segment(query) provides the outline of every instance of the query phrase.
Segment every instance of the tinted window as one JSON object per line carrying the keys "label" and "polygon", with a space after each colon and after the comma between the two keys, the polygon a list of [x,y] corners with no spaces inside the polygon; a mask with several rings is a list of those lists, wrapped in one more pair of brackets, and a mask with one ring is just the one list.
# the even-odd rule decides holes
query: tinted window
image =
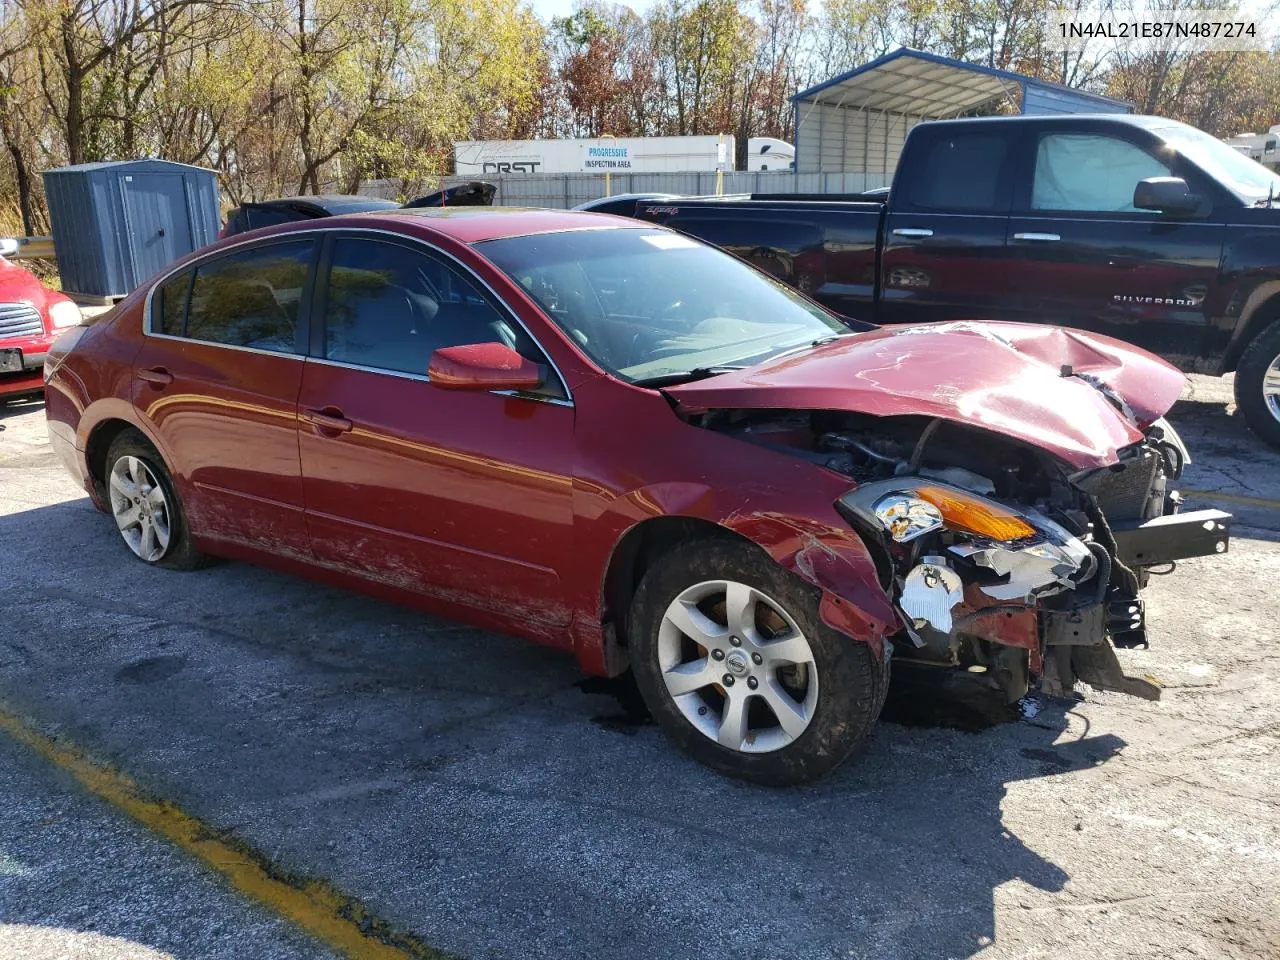
{"label": "tinted window", "polygon": [[1102,212],[1132,212],[1134,191],[1140,180],[1171,175],[1170,168],[1134,144],[1108,136],[1084,134],[1050,134],[1042,137],[1038,146],[1032,196],[1033,209]]}
{"label": "tinted window", "polygon": [[432,352],[440,347],[474,343],[503,342],[539,363],[543,359],[524,332],[489,303],[469,279],[437,259],[401,245],[366,239],[342,238],[335,240],[325,310],[325,356],[332,360],[395,371],[426,374]]}
{"label": "tinted window", "polygon": [[313,240],[276,243],[219,258],[197,266],[185,334],[194,339],[279,352],[296,352],[298,348],[298,326],[299,311],[313,249]]}
{"label": "tinted window", "polygon": [[182,336],[191,276],[190,271],[184,271],[164,283],[153,296],[152,315],[153,332],[176,336]]}
{"label": "tinted window", "polygon": [[920,165],[908,182],[909,203],[918,208],[943,211],[979,213],[988,212],[1003,212],[1007,207],[1007,177],[1004,169],[1008,151],[1006,138],[992,134],[959,134],[936,138],[925,146]]}
{"label": "tinted window", "polygon": [[242,213],[247,223],[245,229],[252,230],[310,218],[310,215],[299,212],[283,206],[248,206],[242,209]]}

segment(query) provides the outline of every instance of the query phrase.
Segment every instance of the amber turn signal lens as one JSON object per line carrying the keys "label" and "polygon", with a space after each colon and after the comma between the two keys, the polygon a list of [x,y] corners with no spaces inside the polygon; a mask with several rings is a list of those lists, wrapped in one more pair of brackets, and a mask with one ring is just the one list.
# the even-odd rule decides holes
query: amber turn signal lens
{"label": "amber turn signal lens", "polygon": [[915,496],[933,505],[938,509],[947,525],[1003,542],[1019,540],[1036,534],[1036,529],[1012,511],[985,499],[956,490],[932,486],[922,486],[914,490]]}

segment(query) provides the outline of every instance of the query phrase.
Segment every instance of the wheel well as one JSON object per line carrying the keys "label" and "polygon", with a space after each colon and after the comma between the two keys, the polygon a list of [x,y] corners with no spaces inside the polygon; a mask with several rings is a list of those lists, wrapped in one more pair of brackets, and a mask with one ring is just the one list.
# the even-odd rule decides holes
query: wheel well
{"label": "wheel well", "polygon": [[627,614],[639,583],[652,563],[667,550],[679,543],[700,539],[721,538],[746,539],[728,529],[708,521],[687,517],[657,517],[638,524],[626,532],[615,548],[605,575],[603,590],[604,619],[607,626],[611,624],[618,644],[626,646]]}
{"label": "wheel well", "polygon": [[91,479],[100,495],[105,495],[106,481],[106,457],[111,445],[120,434],[135,427],[125,420],[109,419],[95,426],[86,443],[85,456]]}
{"label": "wheel well", "polygon": [[1255,338],[1275,321],[1280,318],[1280,293],[1273,295],[1259,305],[1245,321],[1245,330],[1230,344],[1224,357],[1222,371],[1226,373],[1235,371],[1244,352]]}

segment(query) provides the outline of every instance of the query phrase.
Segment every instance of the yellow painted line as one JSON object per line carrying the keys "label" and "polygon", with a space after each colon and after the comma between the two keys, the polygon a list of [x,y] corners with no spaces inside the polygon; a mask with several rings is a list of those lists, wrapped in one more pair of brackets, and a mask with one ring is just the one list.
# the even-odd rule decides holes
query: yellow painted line
{"label": "yellow painted line", "polygon": [[1220,501],[1238,505],[1276,509],[1280,509],[1280,500],[1233,494],[1222,492],[1187,489],[1183,488],[1181,492],[1186,496],[1191,496]]}
{"label": "yellow painted line", "polygon": [[353,960],[448,960],[448,955],[390,927],[386,922],[370,914],[358,901],[317,880],[288,876],[246,845],[219,836],[218,832],[169,802],[153,798],[127,775],[91,760],[84,751],[65,740],[44,735],[13,714],[0,707],[0,731],[74,777],[88,791],[101,798],[223,875],[237,890],[289,920],[316,939]]}

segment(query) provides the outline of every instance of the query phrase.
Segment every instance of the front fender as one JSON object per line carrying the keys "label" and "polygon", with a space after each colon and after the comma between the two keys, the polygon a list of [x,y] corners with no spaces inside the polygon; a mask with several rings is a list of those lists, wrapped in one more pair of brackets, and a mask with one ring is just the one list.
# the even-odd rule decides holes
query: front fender
{"label": "front fender", "polygon": [[[724,504],[724,493],[698,483],[662,483],[634,490],[613,499],[585,525],[577,554],[578,583],[596,585],[593,597],[582,596],[575,605],[574,644],[580,664],[588,673],[607,674],[606,663],[618,663],[606,650],[609,642],[602,629],[608,613],[604,585],[622,543],[656,519],[697,521],[744,538],[762,548],[772,559],[821,591],[819,612],[824,622],[841,634],[871,647],[877,656],[885,655],[885,638],[900,628],[890,599],[880,585],[875,562],[863,541],[840,517],[832,505],[846,483],[840,482],[807,497],[797,496],[795,487],[753,490],[741,503]],[[605,543],[608,551],[603,555],[592,556]]]}
{"label": "front fender", "polygon": [[1242,354],[1252,340],[1275,319],[1280,315],[1280,279],[1270,279],[1258,283],[1252,287],[1244,301],[1224,352],[1222,372],[1230,372],[1235,370]]}
{"label": "front fender", "polygon": [[890,597],[880,584],[875,564],[864,542],[849,528],[840,526],[838,515],[833,523],[790,513],[734,513],[722,521],[723,526],[761,546],[776,562],[822,591],[820,613],[827,626],[851,638],[869,644],[879,656],[884,654],[884,639],[899,628]]}

